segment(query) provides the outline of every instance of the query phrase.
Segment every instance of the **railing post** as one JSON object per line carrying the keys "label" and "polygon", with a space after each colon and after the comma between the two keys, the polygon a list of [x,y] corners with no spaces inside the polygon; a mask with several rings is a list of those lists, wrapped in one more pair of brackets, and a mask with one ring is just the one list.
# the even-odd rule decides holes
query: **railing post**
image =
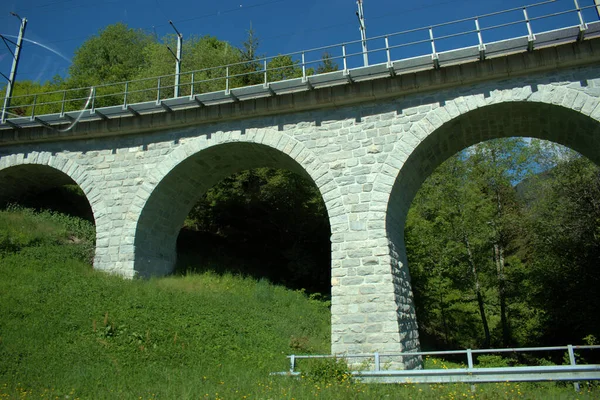
{"label": "railing post", "polygon": [[432,58],[434,66],[434,68],[438,69],[439,67],[439,59],[436,51],[435,44],[432,27],[430,27],[429,30],[432,52]]}
{"label": "railing post", "polygon": [[575,7],[577,11],[580,24],[580,28],[577,40],[581,42],[584,38],[585,31],[587,28],[586,24],[584,20],[578,0],[574,0]]}
{"label": "railing post", "polygon": [[[574,352],[573,345],[569,344],[567,347],[569,356],[570,364],[573,366],[577,365],[576,364],[576,360]],[[578,382],[574,382],[573,385],[576,392],[579,392],[580,390],[580,386]]]}
{"label": "railing post", "polygon": [[125,84],[124,99],[123,108],[125,109],[127,107],[127,103],[128,91],[129,81],[126,81]]}
{"label": "railing post", "polygon": [[479,21],[477,16],[475,19],[475,23],[478,39],[479,47],[480,61],[483,61],[485,58],[485,46],[483,42],[480,26]]}
{"label": "railing post", "polygon": [[[35,116],[35,111],[37,99],[38,94],[35,94],[34,97],[32,105],[32,110],[30,120],[33,121]],[[61,115],[62,117],[62,114]]]}
{"label": "railing post", "polygon": [[472,354],[472,348],[471,350],[470,348],[466,350],[467,358],[468,368],[470,369],[474,367],[473,359]]}
{"label": "railing post", "polygon": [[380,357],[378,352],[375,352],[374,355],[374,364],[375,371],[380,371]]}
{"label": "railing post", "polygon": [[343,60],[343,69],[344,73],[347,73],[348,68],[347,67],[346,47],[344,43],[342,46]]}
{"label": "railing post", "polygon": [[60,115],[62,118],[64,115],[65,110],[66,94],[66,90],[63,91],[63,96],[61,104],[61,108]]}
{"label": "railing post", "polygon": [[229,66],[227,66],[226,69],[226,85],[225,92],[228,96],[230,94],[230,90],[229,75]]}
{"label": "railing post", "polygon": [[193,71],[191,74],[191,79],[190,94],[190,98],[193,98],[194,96],[194,84],[195,74]]}
{"label": "railing post", "polygon": [[389,45],[389,41],[388,36],[385,36],[385,44],[387,60],[387,67],[390,68],[392,67],[391,60],[391,55]]}
{"label": "railing post", "polygon": [[90,113],[93,114],[95,109],[95,105],[96,89],[95,87],[92,87],[92,95],[91,104]]}
{"label": "railing post", "polygon": [[306,53],[302,52],[302,70],[303,82],[306,82],[307,77],[306,76],[306,69],[305,58],[305,54]]}
{"label": "railing post", "polygon": [[264,87],[267,87],[268,85],[267,65],[267,60],[266,58],[262,61],[264,61]]}
{"label": "railing post", "polygon": [[156,99],[157,104],[160,103],[161,95],[161,77],[158,77],[157,84],[157,101]]}
{"label": "railing post", "polygon": [[[474,368],[474,366],[472,354],[472,348],[471,350],[470,348],[466,350],[467,357],[467,361],[468,369],[470,369]],[[472,393],[474,393],[476,392],[476,388],[474,384],[473,385],[472,383],[470,388]]]}
{"label": "railing post", "polygon": [[290,373],[293,374],[295,369],[295,355],[291,355],[290,358]]}
{"label": "railing post", "polygon": [[526,8],[527,7],[523,7],[523,12],[528,32],[528,51],[533,51],[533,47],[535,38],[532,30],[531,25]]}

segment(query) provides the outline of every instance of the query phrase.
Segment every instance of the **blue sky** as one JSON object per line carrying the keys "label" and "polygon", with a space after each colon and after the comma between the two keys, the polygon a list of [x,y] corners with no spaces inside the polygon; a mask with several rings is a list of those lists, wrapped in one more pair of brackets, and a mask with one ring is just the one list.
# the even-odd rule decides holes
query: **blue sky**
{"label": "blue sky", "polygon": [[[244,40],[251,25],[260,39],[260,54],[273,55],[360,39],[355,0],[223,0],[219,1],[193,0],[167,1],[163,0],[3,0],[0,5],[0,35],[18,35],[19,20],[8,13],[12,11],[29,20],[25,37],[50,49],[28,42],[23,47],[17,80],[46,80],[57,74],[65,76],[75,50],[88,38],[110,24],[122,22],[133,28],[140,28],[160,37],[173,32],[167,21],[172,20],[185,38],[191,35],[211,35],[239,47]],[[534,0],[444,0],[402,1],[364,0],[364,7],[368,37],[372,37],[530,4]],[[531,14],[543,14],[573,6],[573,0],[557,0],[549,4],[532,9]],[[0,42],[0,72],[9,75],[12,56],[6,47]],[[492,35],[510,36],[523,34],[525,27],[509,27],[502,32],[486,33],[490,39]],[[440,43],[440,47],[469,44],[462,39]],[[409,41],[422,39],[407,35],[395,38],[397,45],[402,40]],[[472,29],[472,22],[456,25],[456,29]],[[452,33],[451,27],[437,30],[436,35]],[[488,18],[490,24],[503,22],[503,17]],[[576,15],[568,17],[568,25],[576,25]],[[591,10],[585,14],[588,20],[598,18]],[[593,0],[579,0],[582,6],[593,4]],[[399,58],[404,55],[397,52],[392,58]],[[541,21],[536,23],[540,29],[545,27]],[[523,12],[517,11],[512,17],[520,16]],[[384,45],[382,40],[372,47]],[[475,41],[476,37],[472,35],[469,40]],[[359,47],[348,51],[360,51]]]}

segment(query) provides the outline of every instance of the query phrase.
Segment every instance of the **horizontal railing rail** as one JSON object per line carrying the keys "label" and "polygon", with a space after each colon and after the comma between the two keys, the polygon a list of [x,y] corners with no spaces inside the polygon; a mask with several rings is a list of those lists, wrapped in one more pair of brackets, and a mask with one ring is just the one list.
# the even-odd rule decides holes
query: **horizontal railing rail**
{"label": "horizontal railing rail", "polygon": [[[596,4],[580,6],[579,0],[548,0],[529,5],[372,37],[367,39],[367,52],[362,51],[362,40],[357,40],[305,50],[180,73],[178,85],[173,74],[102,84],[91,87],[73,88],[30,94],[15,95],[11,97],[11,106],[5,109],[6,118],[0,124],[14,128],[29,126],[28,121],[44,125],[68,123],[75,119],[73,113],[86,113],[84,105],[89,105],[89,116],[106,117],[101,110],[107,107],[119,106],[134,116],[140,113],[133,105],[152,102],[156,103],[156,108],[146,107],[151,112],[172,110],[169,100],[175,99],[174,94],[179,88],[180,98],[188,98],[199,106],[204,105],[199,95],[222,92],[226,100],[237,101],[237,92],[244,88],[260,86],[273,95],[272,85],[282,82],[291,82],[300,78],[299,88],[303,85],[310,90],[314,84],[340,84],[338,78],[331,78],[331,83],[318,77],[330,71],[318,72],[325,53],[332,63],[336,64],[348,81],[352,81],[352,73],[369,66],[362,61],[364,53],[372,59],[371,66],[384,65],[392,75],[396,73],[394,68],[400,61],[415,59],[414,65],[437,68],[444,64],[446,53],[476,46],[478,59],[484,60],[490,46],[491,56],[515,51],[509,41],[517,38],[526,38],[527,49],[532,50],[536,40],[536,35],[559,29],[578,28],[577,40],[582,40],[588,28],[585,15],[596,11]],[[566,9],[545,11],[544,7],[559,4],[571,4]],[[462,57],[471,57],[472,52],[465,52],[466,56],[456,53],[455,58],[449,57],[449,62],[460,62]],[[379,73],[370,73],[365,73],[368,79],[380,77]],[[45,119],[39,117],[57,114],[59,119]],[[550,35],[551,40],[560,40],[565,35]],[[275,59],[286,64],[271,65]],[[556,18],[560,20],[553,24],[546,21]],[[517,26],[521,26],[522,34],[513,29]],[[512,29],[509,33],[500,33],[505,28]],[[256,96],[263,96],[264,92],[258,91]],[[533,15],[540,8],[540,15]],[[540,23],[538,29],[532,25]]]}
{"label": "horizontal railing rail", "polygon": [[[297,370],[297,362],[301,360],[322,359],[342,359],[353,365],[360,365],[363,369],[351,371],[355,377],[366,382],[444,383],[454,382],[471,383],[480,383],[514,381],[571,381],[600,380],[600,364],[577,364],[577,357],[575,352],[579,350],[600,350],[600,345],[567,345],[565,346],[513,348],[475,349],[440,351],[426,351],[395,353],[349,354],[327,355],[291,355],[286,357],[290,360],[290,371],[275,373],[279,375],[300,376],[301,372]],[[489,354],[504,353],[519,354],[537,352],[551,352],[560,351],[568,353],[569,365],[547,365],[503,367],[480,367],[475,365],[474,359],[477,354]],[[430,356],[446,356],[465,355],[466,367],[454,368],[406,370],[387,370],[382,367],[382,359],[387,359],[386,363],[402,363],[407,358]],[[578,384],[574,387],[578,391]]]}

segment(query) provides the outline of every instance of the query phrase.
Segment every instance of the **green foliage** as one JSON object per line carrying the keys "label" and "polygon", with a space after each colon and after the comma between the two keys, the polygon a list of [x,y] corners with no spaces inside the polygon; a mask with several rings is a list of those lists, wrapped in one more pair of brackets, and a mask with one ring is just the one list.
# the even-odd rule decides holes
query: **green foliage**
{"label": "green foliage", "polygon": [[251,26],[247,33],[248,35],[246,40],[242,44],[240,51],[240,60],[243,64],[239,70],[235,69],[237,74],[245,74],[239,77],[239,82],[240,86],[253,85],[263,83],[264,79],[262,73],[254,73],[263,70],[263,65],[256,60],[264,57],[258,53],[258,50],[260,41],[254,29]]}
{"label": "green foliage", "polygon": [[[426,346],[452,347],[525,346],[577,343],[587,334],[600,332],[597,319],[590,317],[598,306],[598,268],[593,267],[600,254],[597,241],[600,216],[596,204],[600,194],[599,170],[589,162],[563,149],[535,141],[528,142],[513,138],[481,143],[454,156],[439,167],[425,182],[414,200],[408,216],[405,234],[422,342]],[[551,168],[540,175],[542,168]]]}
{"label": "green foliage", "polygon": [[289,55],[278,55],[270,60],[267,65],[267,74],[269,82],[272,82],[289,79],[302,77],[302,68],[298,60],[293,60]]}
{"label": "green foliage", "polygon": [[117,23],[108,26],[87,40],[76,50],[71,67],[69,69],[69,86],[74,87],[82,87],[131,80],[143,70],[149,66],[144,52],[147,45],[153,41],[152,36],[148,33],[130,28],[126,24]]}
{"label": "green foliage", "polygon": [[323,385],[330,384],[340,384],[351,383],[353,379],[350,369],[344,359],[334,357],[332,358],[314,359],[309,361],[305,371],[302,372],[302,376],[312,382]]}
{"label": "green foliage", "polygon": [[316,73],[319,74],[330,72],[338,71],[339,69],[338,64],[334,61],[329,53],[325,52],[322,56],[322,60],[316,70]]}
{"label": "green foliage", "polygon": [[[329,293],[330,283],[330,268],[329,227],[326,209],[319,191],[313,183],[302,177],[289,171],[264,168],[258,168],[233,175],[210,189],[191,211],[185,226],[201,233],[182,232],[179,240],[181,253],[185,253],[186,248],[192,249],[191,257],[182,256],[179,268],[183,271],[193,268],[228,268],[233,271],[258,277],[265,276],[274,281],[299,289],[304,288],[311,292]],[[211,243],[205,247],[199,248],[198,243]]]}
{"label": "green foliage", "polygon": [[79,243],[78,249],[82,250],[81,259],[89,260],[92,254],[95,237],[95,227],[87,221],[77,218],[68,217],[62,214],[47,211],[38,214],[32,210],[13,206],[7,211],[0,211],[0,255],[18,252],[29,247],[51,246],[66,243]]}
{"label": "green foliage", "polygon": [[575,157],[559,163],[545,175],[529,182],[531,188],[526,195],[530,226],[531,262],[532,274],[535,274],[537,284],[531,292],[530,301],[544,311],[546,328],[544,331],[543,340],[554,344],[559,338],[570,343],[576,343],[589,334],[597,336],[600,332],[600,322],[595,318],[589,318],[600,305],[600,289],[598,283],[600,279],[600,270],[595,266],[600,256],[600,209],[598,201],[600,197],[600,169],[588,160],[581,157]]}

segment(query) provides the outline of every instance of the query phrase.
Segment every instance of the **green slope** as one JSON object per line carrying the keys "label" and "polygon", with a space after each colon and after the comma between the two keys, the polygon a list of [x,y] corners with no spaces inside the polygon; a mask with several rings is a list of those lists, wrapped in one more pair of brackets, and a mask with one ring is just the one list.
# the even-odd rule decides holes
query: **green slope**
{"label": "green slope", "polygon": [[266,281],[228,275],[206,274],[148,280],[127,280],[93,271],[86,258],[94,228],[73,232],[71,219],[47,213],[36,215],[25,210],[14,213],[0,212],[0,317],[0,381],[12,390],[18,387],[39,392],[46,389],[63,394],[73,391],[88,397],[112,397],[112,393],[123,393],[124,397],[138,396],[179,397],[187,394],[214,393],[224,386],[235,387],[238,380],[255,381],[268,377],[268,372],[286,369],[286,355],[294,351],[327,353],[329,349],[329,315],[328,304],[307,298],[303,293],[272,285]]}
{"label": "green slope", "polygon": [[[410,398],[415,399],[453,399],[460,398],[511,399],[517,397],[541,399],[575,397],[571,387],[564,384],[528,385],[510,384],[482,385],[472,394],[470,385],[366,385],[351,381],[342,362],[303,362],[305,375],[299,380],[284,376],[269,376],[270,372],[287,370],[286,355],[292,353],[328,353],[330,340],[329,304],[263,280],[225,274],[208,273],[148,280],[126,280],[91,270],[90,259],[93,248],[94,227],[87,222],[51,213],[36,214],[27,210],[0,211],[0,399],[344,399]],[[586,386],[578,398],[597,398],[597,386]],[[441,360],[426,359],[426,368],[448,367]]]}

